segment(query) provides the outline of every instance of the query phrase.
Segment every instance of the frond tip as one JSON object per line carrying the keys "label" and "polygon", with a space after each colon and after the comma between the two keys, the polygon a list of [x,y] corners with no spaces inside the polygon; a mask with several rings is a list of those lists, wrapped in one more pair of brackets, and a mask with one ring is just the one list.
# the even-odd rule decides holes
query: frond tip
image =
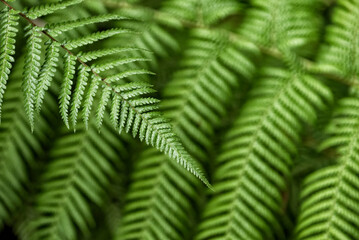
{"label": "frond tip", "polygon": [[[178,138],[174,133],[172,127],[166,118],[164,118],[161,113],[157,111],[158,108],[157,103],[158,101],[152,98],[146,98],[142,96],[152,92],[153,92],[151,85],[141,82],[134,82],[118,86],[114,90],[114,96],[112,104],[111,118],[115,128],[120,130],[118,131],[132,132],[133,137],[139,136],[140,140],[146,142],[146,144],[151,145],[163,152],[176,161],[190,172],[203,181],[206,185],[210,187],[210,185],[205,177],[201,168],[192,158],[183,147]],[[102,108],[101,104],[107,104],[107,101],[99,101],[101,102],[97,109]],[[105,91],[103,94],[107,94]]]}
{"label": "frond tip", "polygon": [[[25,112],[29,119],[31,130],[34,130],[35,113],[40,111],[45,94],[53,79],[57,70],[57,65],[60,49],[65,50],[63,61],[63,75],[59,95],[60,114],[66,126],[70,128],[71,123],[75,129],[79,113],[81,113],[86,127],[87,127],[91,110],[99,92],[99,103],[96,110],[97,126],[101,127],[108,104],[112,101],[111,121],[118,131],[132,132],[133,137],[139,136],[140,140],[155,147],[176,161],[186,169],[200,179],[208,186],[210,186],[198,164],[191,158],[178,139],[167,120],[158,112],[157,100],[150,97],[143,96],[153,92],[150,85],[140,82],[126,83],[125,79],[135,75],[152,74],[148,70],[138,69],[136,63],[148,61],[148,58],[140,57],[124,57],[116,58],[115,54],[126,51],[137,51],[139,48],[126,48],[100,49],[87,53],[77,54],[79,48],[91,45],[99,41],[125,33],[133,33],[132,30],[113,27],[100,31],[96,31],[81,37],[56,39],[53,37],[88,24],[93,24],[111,20],[121,20],[125,18],[115,14],[111,15],[102,15],[89,18],[82,18],[72,21],[67,21],[57,24],[49,24],[44,28],[37,26],[33,19],[50,14],[74,4],[78,4],[84,0],[68,0],[57,3],[45,4],[29,8],[20,14],[30,23],[25,29],[27,37],[22,89],[24,93]],[[12,17],[16,11],[9,5],[2,13],[1,21],[4,25],[1,30],[1,40],[6,41],[1,46],[1,64],[5,74],[1,74],[0,89],[0,102],[4,91],[13,55],[16,17]],[[43,37],[48,37],[47,48],[43,49]],[[91,66],[86,62],[92,60],[97,61]],[[100,76],[105,70],[106,76]]]}

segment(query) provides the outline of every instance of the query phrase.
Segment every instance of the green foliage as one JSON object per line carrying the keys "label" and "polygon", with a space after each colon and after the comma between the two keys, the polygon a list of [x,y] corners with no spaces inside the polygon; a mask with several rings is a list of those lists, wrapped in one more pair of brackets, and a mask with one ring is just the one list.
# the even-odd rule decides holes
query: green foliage
{"label": "green foliage", "polygon": [[261,79],[257,81],[233,126],[225,136],[220,155],[217,159],[218,167],[214,175],[216,193],[208,204],[203,214],[204,220],[199,229],[198,239],[205,239],[214,235],[222,239],[283,239],[285,235],[279,220],[283,210],[281,193],[286,189],[286,180],[289,176],[292,163],[292,157],[297,151],[296,147],[300,140],[300,136],[304,123],[312,123],[315,119],[317,110],[325,107],[326,103],[331,100],[331,94],[325,86],[315,79],[306,75],[293,75],[282,68],[274,67],[267,67],[261,70]]}
{"label": "green foliage", "polygon": [[11,63],[14,62],[13,56],[15,52],[15,37],[18,30],[15,26],[17,25],[18,16],[16,11],[4,8],[1,14],[1,36],[0,34],[1,43],[0,50],[1,54],[0,61],[1,59],[0,68],[0,117],[1,115],[1,107],[3,100],[4,93],[6,88],[6,84],[8,79],[12,65]]}
{"label": "green foliage", "polygon": [[120,166],[119,156],[124,156],[125,150],[123,140],[118,137],[116,132],[112,130],[108,120],[104,124],[101,134],[93,122],[87,130],[83,123],[78,128],[76,132],[72,133],[65,129],[60,130],[60,136],[54,143],[49,152],[48,158],[50,162],[42,174],[39,178],[40,184],[40,191],[35,197],[35,202],[36,206],[35,211],[34,218],[30,220],[26,230],[29,239],[75,239],[76,235],[76,228],[80,229],[84,234],[89,234],[89,227],[94,225],[94,220],[90,210],[91,201],[99,206],[103,205],[105,192],[109,185],[110,181],[114,179]]}
{"label": "green foliage", "polygon": [[326,240],[359,239],[359,194],[358,139],[359,115],[358,72],[358,32],[359,1],[353,0],[160,0],[24,0],[10,1],[0,0],[0,230],[13,231],[19,239],[38,240],[112,239],[121,240],[153,240],[214,239],[223,240],[319,239]]}
{"label": "green foliage", "polygon": [[337,147],[339,156],[338,164],[321,169],[313,173],[306,178],[303,184],[303,189],[301,193],[302,203],[301,207],[302,211],[299,217],[296,232],[296,239],[357,239],[359,236],[357,217],[359,213],[358,202],[358,185],[359,181],[358,176],[359,171],[358,164],[358,126],[359,123],[358,112],[354,110],[359,106],[359,101],[357,97],[349,97],[341,100],[332,120],[328,126],[327,133],[332,136],[322,143],[322,148]]}
{"label": "green foliage", "polygon": [[[53,133],[51,123],[56,121],[54,110],[57,111],[55,99],[49,95],[45,97],[45,103],[37,122],[36,131],[31,132],[23,106],[22,101],[22,96],[19,92],[22,84],[21,69],[19,69],[23,64],[16,66],[11,75],[4,98],[5,99],[3,108],[4,112],[0,129],[0,184],[1,188],[0,195],[0,225],[2,226],[5,220],[9,219],[19,206],[23,204],[24,198],[26,198],[25,186],[27,183],[29,174],[27,169],[36,165],[36,156],[41,156],[45,153],[44,144],[50,140]],[[18,61],[24,62],[23,58]]]}
{"label": "green foliage", "polygon": [[[53,24],[47,24],[44,28],[40,28],[36,22],[29,20],[48,15],[83,1],[70,0],[57,3],[44,4],[28,8],[21,15],[30,24],[25,28],[27,41],[25,48],[25,57],[23,85],[25,112],[28,116],[32,130],[34,129],[35,115],[35,109],[40,110],[44,93],[51,83],[56,68],[59,48],[64,49],[63,78],[60,88],[59,99],[60,114],[66,126],[70,129],[69,118],[70,113],[72,126],[76,130],[78,113],[81,106],[84,110],[85,125],[88,125],[89,117],[97,90],[101,89],[101,95],[97,112],[97,124],[99,128],[102,124],[102,118],[111,96],[114,105],[121,105],[120,120],[120,131],[124,126],[127,132],[133,127],[133,136],[140,135],[140,139],[166,153],[204,182],[209,185],[200,167],[189,155],[174,135],[170,126],[161,115],[153,111],[157,109],[156,102],[150,98],[132,99],[152,92],[146,87],[141,87],[141,83],[131,83],[127,85],[125,79],[132,75],[147,74],[151,72],[140,69],[125,68],[119,69],[121,65],[148,60],[141,58],[128,58],[117,60],[107,58],[107,62],[103,63],[108,55],[116,52],[108,50],[107,54],[102,54],[101,64],[88,65],[72,51],[85,46],[93,45],[97,42],[120,34],[129,33],[130,30],[113,27],[106,30],[98,31],[77,38],[58,40],[54,38],[60,34],[80,27],[85,25],[123,19],[116,15],[104,15],[97,17],[90,17]],[[12,17],[13,9],[9,6],[2,12],[5,29],[5,39],[13,45],[4,44],[2,48],[5,55],[4,59],[5,74],[8,74],[12,59],[9,55],[14,53],[13,48],[14,27],[16,18]],[[42,37],[47,37],[51,43],[44,54],[46,59],[42,60]],[[99,73],[116,67],[120,70],[116,73],[102,78]],[[92,75],[92,81],[96,81],[102,84],[97,83],[86,91],[86,87],[89,73]],[[7,75],[2,81],[2,93],[5,86]],[[77,83],[73,91],[74,79],[78,75]],[[119,113],[112,111],[112,118]],[[113,127],[118,128],[115,121]],[[87,96],[83,97],[85,91]]]}

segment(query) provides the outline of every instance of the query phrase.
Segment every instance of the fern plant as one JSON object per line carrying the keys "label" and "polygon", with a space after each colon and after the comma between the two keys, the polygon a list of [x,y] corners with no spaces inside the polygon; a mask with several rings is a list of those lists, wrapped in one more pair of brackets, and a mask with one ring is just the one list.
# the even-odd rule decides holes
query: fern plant
{"label": "fern plant", "polygon": [[0,239],[59,240],[92,239],[143,240],[222,239],[226,240],[313,239],[333,240],[359,239],[359,207],[358,129],[359,125],[358,56],[359,37],[358,32],[359,0],[266,0],[161,0],[0,0]]}

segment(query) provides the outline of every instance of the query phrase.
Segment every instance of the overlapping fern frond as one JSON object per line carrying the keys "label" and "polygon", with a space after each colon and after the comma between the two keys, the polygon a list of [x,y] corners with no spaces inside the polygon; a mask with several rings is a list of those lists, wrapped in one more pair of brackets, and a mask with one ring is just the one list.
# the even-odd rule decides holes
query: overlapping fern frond
{"label": "overlapping fern frond", "polygon": [[[280,219],[285,207],[281,194],[287,189],[286,180],[290,175],[290,169],[292,165],[292,159],[297,150],[296,146],[300,141],[300,135],[305,123],[314,123],[318,109],[324,109],[326,105],[332,98],[330,91],[318,80],[304,73],[295,51],[295,47],[309,44],[318,39],[310,33],[318,31],[315,25],[307,26],[312,19],[313,12],[311,8],[315,1],[301,1],[300,3],[292,1],[251,1],[254,7],[249,10],[243,24],[238,30],[243,36],[261,46],[269,53],[276,56],[280,55],[286,64],[281,67],[276,67],[265,61],[261,71],[261,78],[254,86],[247,101],[241,110],[239,116],[225,138],[221,153],[216,162],[217,166],[214,176],[216,193],[212,197],[203,214],[203,221],[199,227],[197,239],[285,239],[285,233]],[[298,25],[302,31],[297,33]]]}
{"label": "overlapping fern frond", "polygon": [[0,118],[1,116],[1,108],[8,78],[12,66],[12,62],[14,62],[15,46],[15,40],[16,32],[18,31],[16,27],[18,18],[17,12],[15,10],[11,10],[3,9],[0,16],[1,28],[1,32],[0,37],[1,41],[0,50],[0,62],[1,60],[0,67]]}
{"label": "overlapping fern frond", "polygon": [[126,152],[123,141],[112,128],[108,118],[106,118],[101,134],[97,130],[96,124],[92,120],[87,131],[83,122],[79,127],[75,133],[65,129],[61,129],[61,136],[54,143],[49,153],[49,163],[44,172],[40,177],[40,191],[35,198],[35,211],[33,219],[30,219],[26,232],[30,239],[75,239],[77,234],[77,228],[84,234],[89,234],[89,228],[95,224],[90,209],[91,203],[101,206],[106,198],[104,197],[110,182],[118,173],[122,158]]}
{"label": "overlapping fern frond", "polygon": [[116,240],[141,239],[185,239],[189,237],[189,229],[193,227],[190,219],[194,217],[195,208],[188,199],[195,197],[199,189],[198,183],[192,176],[162,155],[156,149],[149,149],[144,151],[134,165],[134,172],[130,189],[126,196],[124,214],[120,220],[119,230],[115,238]]}
{"label": "overlapping fern frond", "polygon": [[[212,1],[202,0],[199,1],[195,0],[188,0],[184,1],[178,0],[168,0],[163,3],[163,11],[172,15],[177,18],[182,19],[180,20],[202,25],[207,26],[218,23],[219,21],[239,13],[241,9],[241,5],[238,1],[230,0],[216,0]],[[188,11],[189,8],[192,11]]]}
{"label": "overlapping fern frond", "polygon": [[22,97],[18,94],[21,89],[22,80],[21,73],[21,68],[22,64],[18,64],[14,69],[10,76],[11,80],[7,85],[7,90],[4,96],[5,102],[3,106],[4,113],[2,117],[2,121],[0,127],[0,215],[0,229],[3,224],[11,219],[12,215],[21,205],[26,194],[25,189],[29,179],[29,168],[33,167],[35,163],[35,159],[44,154],[44,144],[48,142],[51,137],[53,130],[50,124],[52,122],[56,122],[56,113],[53,109],[56,104],[55,99],[50,95],[46,97],[46,104],[44,104],[42,114],[38,117],[36,130],[32,133],[29,126],[22,104]]}
{"label": "overlapping fern frond", "polygon": [[162,104],[167,116],[172,119],[175,126],[175,130],[191,153],[198,158],[203,159],[206,153],[211,146],[210,140],[213,135],[214,127],[218,126],[222,118],[226,113],[228,105],[241,81],[245,82],[251,80],[255,70],[252,60],[259,54],[258,48],[254,44],[236,39],[232,39],[230,35],[225,32],[199,29],[191,33],[191,38],[188,44],[188,50],[185,52],[180,69],[174,73],[172,81],[169,82],[167,87],[163,90],[163,95],[165,99]]}
{"label": "overlapping fern frond", "polygon": [[318,5],[321,4],[320,1],[305,0],[301,1],[291,0],[271,0],[267,1],[255,0],[251,0],[251,7],[247,12],[246,18],[238,31],[240,35],[244,35],[248,39],[258,44],[266,46],[281,48],[284,46],[301,54],[307,54],[312,52],[319,38],[319,33],[318,29],[321,25],[322,21],[321,16],[318,12]]}
{"label": "overlapping fern frond", "polygon": [[304,124],[313,122],[316,118],[316,110],[324,108],[327,102],[331,100],[331,92],[317,80],[309,76],[298,73],[294,74],[284,68],[274,67],[263,67],[262,72],[262,77],[250,92],[249,99],[243,107],[239,116],[225,138],[221,153],[217,160],[217,170],[214,176],[214,188],[216,192],[206,207],[203,216],[204,220],[200,226],[197,239],[284,239],[285,235],[279,221],[281,215],[283,211],[283,203],[281,194],[286,188],[286,179],[290,174],[290,168],[292,164],[292,158],[296,151],[296,145],[300,140],[300,134]]}
{"label": "overlapping fern frond", "polygon": [[[66,36],[63,40],[59,35],[63,33],[86,25],[122,19],[119,15],[108,15],[96,16],[46,25],[42,29],[32,21],[27,19],[30,23],[26,31],[27,43],[25,47],[26,51],[24,69],[23,86],[25,109],[30,121],[31,128],[33,129],[36,114],[35,110],[40,110],[45,92],[51,83],[58,60],[58,54],[61,50],[63,57],[63,77],[60,89],[59,98],[60,114],[65,124],[69,129],[71,119],[72,128],[76,128],[77,121],[80,110],[85,124],[87,126],[96,95],[101,99],[96,109],[97,125],[101,126],[105,110],[111,101],[112,107],[111,116],[114,127],[127,132],[132,131],[134,137],[139,134],[140,139],[164,152],[198,177],[208,184],[200,168],[184,149],[167,122],[156,109],[157,101],[145,95],[152,92],[149,85],[139,82],[126,83],[125,79],[131,76],[146,74],[151,72],[129,64],[146,61],[149,59],[136,57],[116,59],[112,55],[122,51],[114,49],[103,49],[82,53],[74,53],[78,48],[96,46],[96,42],[121,34],[130,32],[130,30],[115,27],[70,39]],[[27,9],[23,14],[29,13],[29,19],[47,15],[81,1],[66,1],[58,3],[40,5]],[[5,54],[3,63],[6,67],[5,75],[2,75],[2,90],[4,88],[10,66],[11,56],[6,56],[13,53],[13,34],[7,34],[11,45],[6,44],[3,46]],[[12,17],[10,21],[6,20],[14,14],[12,8],[9,4],[2,13],[2,20],[7,32],[13,29],[16,18]],[[48,39],[44,60],[42,59],[43,37]],[[122,49],[129,52],[139,50],[132,48]],[[106,71],[106,76],[102,73]]]}
{"label": "overlapping fern frond", "polygon": [[[252,61],[258,54],[258,49],[250,43],[231,38],[227,32],[200,29],[190,33],[191,38],[188,44],[188,49],[184,54],[181,64],[180,69],[173,74],[173,78],[164,89],[163,94],[165,99],[162,103],[163,109],[174,125],[174,129],[190,152],[199,159],[205,160],[208,150],[213,146],[210,140],[214,135],[214,129],[219,125],[221,117],[226,114],[228,105],[241,81],[245,82],[250,80],[255,70]],[[123,218],[116,239],[187,239],[190,235],[194,224],[185,219],[195,219],[195,200],[199,195],[197,183],[192,177],[170,162],[156,150],[148,149],[143,153],[134,166],[134,172],[126,201]],[[232,63],[236,62],[244,63],[240,66]]]}
{"label": "overlapping fern frond", "polygon": [[302,203],[295,234],[296,239],[357,239],[359,236],[359,224],[357,220],[359,215],[359,207],[358,203],[359,195],[359,168],[358,161],[359,133],[359,116],[358,112],[359,102],[358,97],[354,97],[342,99],[326,132],[331,135],[322,145],[323,149],[331,147],[337,147],[339,156],[337,164],[318,170],[307,177],[304,182],[301,194]]}
{"label": "overlapping fern frond", "polygon": [[342,80],[353,85],[349,90],[350,96],[340,100],[326,132],[331,136],[322,143],[321,149],[337,148],[338,160],[336,164],[316,171],[310,175],[304,180],[301,195],[300,213],[295,233],[295,239],[355,239],[359,238],[358,223],[359,210],[357,202],[359,194],[358,163],[358,130],[359,118],[357,109],[359,105],[357,85],[357,78],[359,71],[357,63],[358,59],[357,51],[359,38],[356,29],[357,23],[356,19],[359,15],[359,3],[355,1],[338,1],[332,15],[332,24],[327,27],[325,42],[320,50],[318,57],[318,69],[340,76]]}
{"label": "overlapping fern frond", "polygon": [[[358,34],[359,0],[160,0],[0,0],[0,240],[3,232],[14,231],[19,239],[38,240],[114,239],[119,240],[147,239],[156,240],[211,239],[228,240],[320,239],[324,240],[359,239],[359,207],[358,128],[359,124],[358,61]],[[198,177],[208,185],[205,174],[213,181],[213,192],[201,183]]]}
{"label": "overlapping fern frond", "polygon": [[322,69],[329,73],[333,73],[344,77],[352,84],[357,84],[355,78],[359,72],[358,63],[358,47],[359,37],[357,31],[357,20],[359,16],[359,4],[355,1],[338,1],[336,6],[333,10],[331,17],[332,24],[326,27],[326,31],[325,40],[321,47],[317,60],[318,64],[318,68]]}

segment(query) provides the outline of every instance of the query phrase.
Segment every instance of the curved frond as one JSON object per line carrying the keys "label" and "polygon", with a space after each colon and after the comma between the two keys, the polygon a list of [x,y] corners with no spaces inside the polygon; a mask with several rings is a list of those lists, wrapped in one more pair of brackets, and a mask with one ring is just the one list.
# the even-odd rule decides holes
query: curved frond
{"label": "curved frond", "polygon": [[355,81],[355,77],[359,74],[358,61],[358,49],[359,37],[356,29],[357,29],[358,24],[357,20],[359,16],[359,3],[355,1],[337,1],[337,5],[333,10],[331,17],[331,24],[326,28],[325,41],[321,46],[317,60],[320,68],[325,70],[327,72],[333,72],[342,76],[344,76],[351,82]]}
{"label": "curved frond", "polygon": [[[31,131],[22,103],[22,95],[18,93],[21,91],[22,79],[22,72],[23,60],[18,60],[11,74],[7,90],[4,96],[5,101],[3,107],[4,112],[0,126],[0,219],[0,229],[2,224],[10,220],[21,205],[27,193],[24,186],[28,184],[29,180],[28,173],[29,169],[33,166],[37,157],[43,155],[43,145],[47,144],[53,133],[53,129],[50,125],[51,122],[55,122],[56,110],[56,100],[50,95],[47,96],[41,115],[38,117],[34,132]],[[53,110],[55,105],[55,111]]]}
{"label": "curved frond", "polygon": [[302,54],[304,49],[311,53],[310,49],[314,47],[319,38],[320,28],[322,20],[320,14],[318,14],[318,6],[321,1],[313,0],[305,0],[301,1],[291,0],[271,0],[267,1],[253,0],[251,2],[252,7],[246,12],[246,17],[238,32],[249,40],[261,45],[279,48],[285,47],[294,50]]}
{"label": "curved frond", "polygon": [[179,42],[170,31],[173,30],[182,30],[182,25],[177,18],[174,21],[172,16],[163,15],[145,8],[120,8],[117,13],[128,18],[128,20],[119,22],[119,26],[128,29],[130,29],[138,33],[137,35],[127,35],[121,38],[114,39],[115,41],[123,43],[129,42],[133,42],[133,45],[142,49],[147,49],[153,53],[153,54],[143,51],[132,55],[135,56],[140,56],[146,58],[150,58],[153,60],[140,66],[144,67],[148,65],[152,66],[156,66],[156,57],[162,57],[162,58],[171,56],[171,54],[180,50]]}
{"label": "curved frond", "polygon": [[359,217],[359,164],[358,160],[359,142],[359,115],[357,110],[359,106],[359,99],[356,97],[349,97],[341,100],[332,120],[328,126],[327,133],[331,135],[328,139],[323,142],[322,148],[337,147],[339,155],[338,164],[324,168],[313,173],[306,178],[303,184],[303,189],[301,193],[302,202],[300,207],[301,211],[299,216],[295,234],[296,239],[317,240],[331,239],[346,240],[359,238],[359,223],[357,220]]}
{"label": "curved frond", "polygon": [[56,11],[64,9],[69,6],[81,3],[84,0],[66,0],[56,3],[47,3],[29,8],[24,11],[27,16],[32,19],[35,19],[44,16],[48,15]]}
{"label": "curved frond", "polygon": [[[66,126],[70,129],[70,122],[75,129],[77,124],[78,114],[81,108],[84,110],[83,117],[86,126],[91,113],[93,101],[98,91],[101,99],[96,110],[98,128],[102,125],[102,120],[108,104],[115,100],[114,105],[121,105],[120,113],[112,112],[112,119],[121,119],[120,125],[115,125],[115,128],[124,129],[127,133],[131,130],[134,136],[138,134],[140,139],[164,152],[208,185],[207,181],[200,167],[185,150],[173,132],[171,126],[157,111],[156,101],[145,95],[152,92],[150,86],[137,82],[126,84],[125,79],[135,75],[150,74],[147,70],[137,68],[137,63],[148,61],[148,58],[130,57],[114,58],[120,51],[112,49],[105,50],[101,49],[77,55],[80,47],[100,46],[99,41],[110,38],[116,35],[133,32],[126,29],[109,26],[107,30],[96,30],[88,35],[71,37],[67,36],[57,39],[53,36],[76,29],[85,25],[99,23],[110,20],[123,20],[117,15],[106,15],[69,21],[53,24],[48,24],[43,28],[38,27],[35,22],[28,19],[24,13],[20,13],[29,23],[26,35],[28,39],[25,47],[26,53],[25,60],[23,85],[25,109],[30,121],[31,129],[34,129],[35,109],[39,110],[46,90],[50,84],[53,76],[57,69],[58,47],[64,51],[63,81],[60,88],[59,99],[60,114]],[[30,8],[26,12],[31,19],[46,15],[82,1],[70,0],[57,3],[46,4]],[[50,42],[43,55],[42,41],[46,36]],[[87,60],[96,61],[90,63],[83,61],[79,56],[87,56]],[[137,52],[139,48],[127,48],[126,52],[132,49]],[[86,83],[91,78],[91,84]],[[42,61],[42,55],[46,58]],[[55,35],[51,36],[52,30]]]}
{"label": "curved frond", "polygon": [[99,206],[103,204],[105,198],[103,197],[110,182],[116,176],[121,157],[125,151],[123,141],[106,121],[101,133],[97,132],[97,127],[92,123],[87,131],[82,123],[74,134],[68,130],[63,128],[61,137],[56,140],[49,154],[50,161],[45,171],[40,177],[40,191],[36,197],[36,211],[35,218],[28,222],[26,232],[30,239],[44,239],[48,240],[57,239],[75,239],[77,232],[76,227],[84,234],[89,234],[89,227],[93,226],[94,222],[90,206],[91,202]]}
{"label": "curved frond", "polygon": [[133,182],[129,192],[126,196],[126,202],[124,215],[121,220],[118,233],[115,239],[121,240],[138,239],[188,239],[188,230],[191,226],[191,222],[187,221],[194,212],[194,206],[187,200],[196,196],[198,189],[198,184],[192,176],[162,155],[156,149],[148,149],[141,154],[140,159],[137,160],[134,167]]}
{"label": "curved frond", "polygon": [[96,24],[113,20],[122,20],[127,18],[120,16],[116,14],[102,14],[104,15],[92,16],[86,18],[82,18],[74,20],[57,23],[47,24],[45,28],[47,31],[55,36],[74,29],[77,28],[87,25],[92,24]]}
{"label": "curved frond", "polygon": [[202,222],[196,239],[284,239],[284,233],[279,221],[282,211],[282,199],[281,192],[286,189],[286,179],[289,175],[293,156],[297,150],[296,145],[300,140],[300,133],[305,123],[312,123],[316,118],[316,110],[325,108],[326,103],[331,100],[331,92],[317,80],[307,75],[296,74],[279,67],[265,67],[262,71],[262,77],[250,93],[249,99],[243,107],[233,126],[225,137],[221,152],[217,160],[217,166],[214,175],[214,186],[215,192],[205,209]]}
{"label": "curved frond", "polygon": [[[174,73],[173,79],[164,89],[164,99],[162,106],[174,125],[174,129],[190,152],[199,159],[205,160],[207,155],[205,151],[213,146],[209,139],[214,138],[214,128],[219,126],[220,120],[226,113],[226,108],[232,98],[232,94],[239,84],[240,79],[250,79],[255,69],[251,58],[259,53],[257,48],[250,43],[233,41],[226,33],[206,30],[192,31],[189,47],[184,54],[180,69]],[[199,194],[198,182],[189,175],[168,160],[156,150],[150,149],[144,152],[135,164],[130,187],[127,197],[123,216],[116,239],[122,240],[129,239],[187,239],[195,223],[187,221],[195,216],[195,201]],[[237,62],[244,63],[240,66],[233,64]],[[114,110],[120,106],[113,106]]]}
{"label": "curved frond", "polygon": [[205,151],[210,148],[210,136],[213,136],[213,127],[219,125],[221,118],[225,115],[228,104],[232,98],[234,92],[239,86],[242,79],[250,80],[254,73],[255,69],[253,61],[253,56],[258,56],[259,52],[256,46],[247,42],[235,39],[231,39],[225,32],[219,32],[201,29],[192,32],[191,39],[187,50],[184,54],[180,69],[174,73],[173,80],[169,82],[163,93],[166,100],[162,103],[163,108],[166,112],[167,116],[172,119],[175,126],[176,133],[180,136],[186,147],[198,158],[203,159],[205,155]]}

